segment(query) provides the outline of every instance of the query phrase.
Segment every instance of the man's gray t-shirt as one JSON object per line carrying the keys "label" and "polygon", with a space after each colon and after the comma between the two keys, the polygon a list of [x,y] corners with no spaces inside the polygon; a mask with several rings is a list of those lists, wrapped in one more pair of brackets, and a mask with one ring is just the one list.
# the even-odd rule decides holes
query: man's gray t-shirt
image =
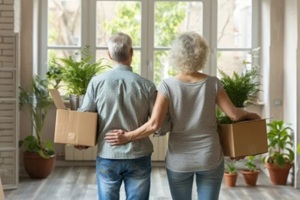
{"label": "man's gray t-shirt", "polygon": [[166,167],[172,171],[181,172],[187,172],[209,170],[218,166],[223,160],[223,155],[217,130],[216,111],[216,97],[218,92],[223,86],[220,80],[215,77],[209,76],[207,78],[196,83],[192,83],[182,82],[173,77],[163,80],[158,87],[158,91],[169,100],[169,115],[172,129],[169,135],[169,141],[166,159]]}

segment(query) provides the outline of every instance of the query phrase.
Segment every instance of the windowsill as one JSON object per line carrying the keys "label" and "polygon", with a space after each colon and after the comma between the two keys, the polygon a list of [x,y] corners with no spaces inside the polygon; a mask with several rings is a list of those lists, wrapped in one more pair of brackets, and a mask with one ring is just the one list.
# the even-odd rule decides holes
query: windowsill
{"label": "windowsill", "polygon": [[250,103],[246,106],[252,106],[250,105],[255,106],[264,106],[265,105],[264,102],[257,100],[259,101],[250,101]]}

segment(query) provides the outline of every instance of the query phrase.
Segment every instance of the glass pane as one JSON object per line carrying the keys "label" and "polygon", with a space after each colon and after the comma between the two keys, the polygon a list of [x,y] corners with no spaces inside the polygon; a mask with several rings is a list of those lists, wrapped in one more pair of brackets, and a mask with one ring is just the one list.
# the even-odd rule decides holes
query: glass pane
{"label": "glass pane", "polygon": [[52,49],[48,50],[48,62],[55,58],[65,58],[71,56],[77,60],[81,59],[80,58],[80,49],[71,49],[57,50]]}
{"label": "glass pane", "polygon": [[110,36],[111,35],[121,31],[130,35],[133,41],[133,46],[141,46],[141,3],[133,1],[97,1],[96,22],[96,46],[107,46],[107,42]]}
{"label": "glass pane", "polygon": [[109,57],[107,53],[107,50],[96,50],[96,60],[103,59],[105,59],[105,63],[110,66],[114,65],[113,64]]}
{"label": "glass pane", "polygon": [[[249,51],[218,51],[218,56],[217,63],[218,69],[219,69],[223,71],[230,76],[232,75],[234,71],[240,74],[240,73],[245,72],[243,71],[249,68],[247,67],[252,67],[243,63],[247,62],[251,62],[251,55],[247,52]],[[219,73],[217,73],[218,75],[219,77]]]}
{"label": "glass pane", "polygon": [[174,39],[180,32],[189,31],[195,31],[202,34],[203,30],[202,31],[203,25],[203,7],[202,2],[192,2],[194,1],[186,2],[171,2],[166,1],[162,2],[155,2],[155,28],[154,43],[155,47],[169,47]]}
{"label": "glass pane", "polygon": [[174,75],[177,74],[177,71],[168,64],[168,51],[155,51],[154,54],[154,83],[157,85],[164,79]]}
{"label": "glass pane", "polygon": [[[132,66],[133,70],[133,72],[138,73],[136,74],[141,74],[141,52],[138,50],[134,50],[133,58],[131,66]],[[106,59],[109,66],[113,66],[113,64],[111,60],[109,58],[107,54],[107,50],[98,50],[96,54],[96,57],[97,61],[99,59]]]}
{"label": "glass pane", "polygon": [[81,42],[81,0],[48,0],[48,46],[79,46]]}
{"label": "glass pane", "polygon": [[[52,50],[48,50],[48,67],[47,71],[49,71],[51,68],[52,67],[56,68],[61,65],[62,66],[64,65],[57,59],[56,58],[66,58],[70,56],[72,56],[74,60],[79,60],[81,56],[80,53],[80,49],[76,50],[70,49],[60,50],[56,50],[50,49]],[[62,96],[66,96],[68,94],[66,86],[63,80],[61,80],[58,82],[54,80],[51,80],[50,83],[49,87],[54,88],[60,87],[59,88],[60,93]],[[54,60],[55,59],[55,62],[51,62]],[[56,73],[57,73],[57,71],[53,71]],[[53,73],[52,69],[51,72]]]}
{"label": "glass pane", "polygon": [[217,42],[218,48],[251,48],[252,36],[251,38],[252,32],[252,0],[218,0],[218,29]]}

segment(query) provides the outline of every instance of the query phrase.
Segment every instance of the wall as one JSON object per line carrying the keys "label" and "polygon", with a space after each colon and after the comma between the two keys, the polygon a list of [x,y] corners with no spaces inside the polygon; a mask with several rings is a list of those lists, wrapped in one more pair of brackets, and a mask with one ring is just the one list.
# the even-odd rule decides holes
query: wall
{"label": "wall", "polygon": [[[291,124],[295,132],[295,144],[299,139],[298,127],[299,121],[298,112],[299,114],[300,93],[299,89],[300,85],[299,74],[300,76],[299,65],[299,39],[298,41],[299,29],[298,25],[299,19],[299,9],[297,9],[297,3],[299,5],[297,0],[286,0],[284,7],[285,7],[284,14],[284,28],[285,32],[284,41],[284,68],[283,72],[284,78],[284,115],[284,119],[286,122]],[[300,187],[299,159],[296,156],[295,163],[295,168],[293,169],[295,176],[295,187]]]}
{"label": "wall", "polygon": [[14,33],[14,0],[0,0],[0,175],[5,189],[8,188],[15,188],[18,181],[18,168],[17,164],[18,159],[17,142],[17,136],[18,106],[17,102],[18,80],[18,66],[17,59],[18,51],[17,47],[18,41],[18,35]]}

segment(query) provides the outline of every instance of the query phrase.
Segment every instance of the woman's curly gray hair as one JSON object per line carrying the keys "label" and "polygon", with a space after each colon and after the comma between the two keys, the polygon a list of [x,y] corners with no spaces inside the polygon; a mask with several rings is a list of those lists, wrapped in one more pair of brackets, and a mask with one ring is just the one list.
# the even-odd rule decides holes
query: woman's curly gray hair
{"label": "woman's curly gray hair", "polygon": [[198,33],[194,32],[186,32],[179,35],[174,41],[169,54],[169,63],[171,66],[183,71],[190,73],[192,72],[196,72],[204,68],[205,64],[206,64],[209,52],[209,47],[207,42],[204,37],[200,36]]}

